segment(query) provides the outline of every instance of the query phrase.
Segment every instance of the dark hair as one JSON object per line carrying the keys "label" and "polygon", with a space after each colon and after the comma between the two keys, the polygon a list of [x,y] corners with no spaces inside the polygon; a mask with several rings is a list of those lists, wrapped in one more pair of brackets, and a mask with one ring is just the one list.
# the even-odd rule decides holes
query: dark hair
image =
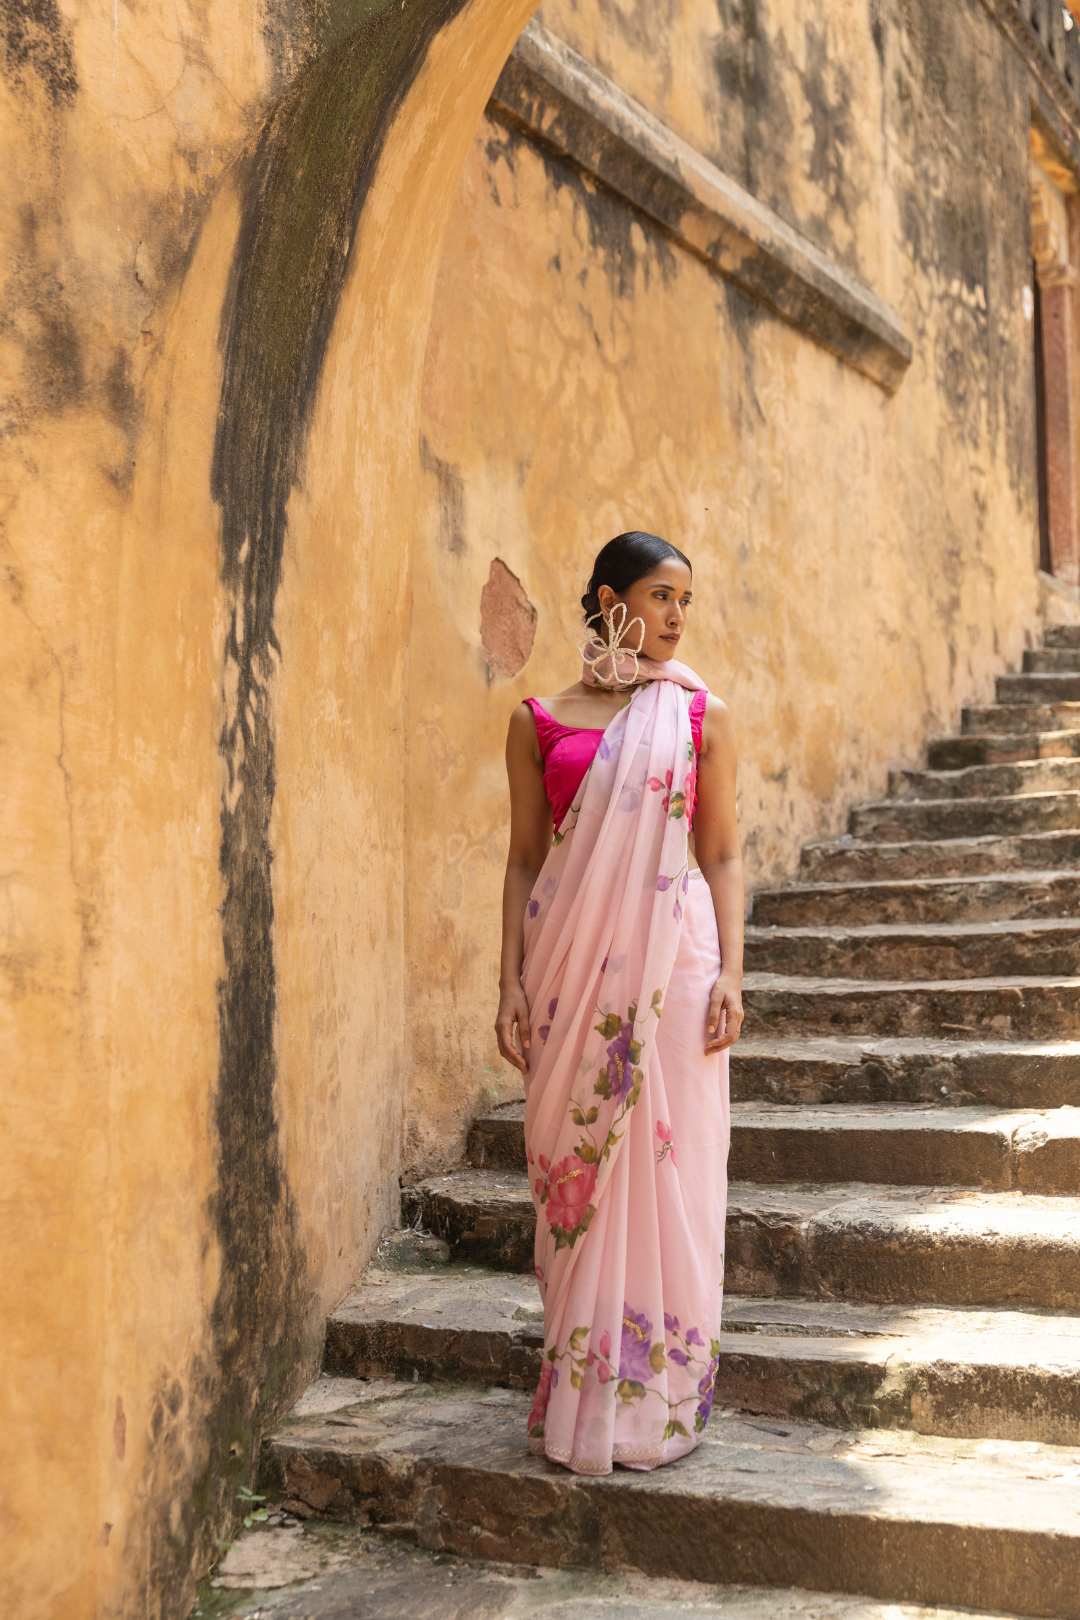
{"label": "dark hair", "polygon": [[634,584],[651,573],[669,558],[677,558],[692,572],[690,561],[680,550],[660,537],[644,531],[628,531],[610,540],[597,555],[585,595],[581,599],[586,621],[601,612],[598,594],[600,586],[607,585],[618,595],[622,595]]}

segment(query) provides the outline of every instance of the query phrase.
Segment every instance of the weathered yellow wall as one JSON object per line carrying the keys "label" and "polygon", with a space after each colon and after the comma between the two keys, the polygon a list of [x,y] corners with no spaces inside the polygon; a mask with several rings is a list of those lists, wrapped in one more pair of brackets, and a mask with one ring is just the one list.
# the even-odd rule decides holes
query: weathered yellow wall
{"label": "weathered yellow wall", "polygon": [[[916,355],[894,398],[770,314],[527,136],[486,119],[473,142],[444,251],[427,355],[422,424],[426,506],[415,549],[409,695],[410,994],[413,1068],[407,1167],[455,1161],[465,1124],[485,1098],[517,1089],[493,1042],[501,874],[508,808],[500,753],[510,710],[524,695],[554,693],[575,679],[580,597],[598,545],[626,527],[654,529],[684,549],[695,564],[695,601],[684,656],[734,708],[741,743],[740,813],[750,886],[792,875],[804,840],[842,831],[848,804],[884,793],[887,766],[918,763],[927,736],[955,727],[962,702],[990,699],[994,672],[1016,665],[1039,620],[1029,327],[1020,296],[1031,275],[1027,220],[1027,116],[1022,75],[980,8],[868,7],[859,0],[764,0],[753,8],[695,0],[630,7],[615,0],[544,0],[540,20],[900,311]],[[490,672],[481,652],[480,594],[494,556],[516,573],[539,615],[534,654],[514,680]]]}
{"label": "weathered yellow wall", "polygon": [[[7,238],[9,445],[4,471],[3,1018],[10,1264],[4,1268],[5,1434],[20,1463],[4,1483],[5,1614],[22,1617],[183,1616],[252,1469],[260,1432],[316,1368],[324,1319],[395,1212],[403,1078],[400,716],[421,362],[441,236],[463,158],[490,86],[530,8],[473,2],[342,8],[335,36],[255,10],[42,13],[45,24],[6,42],[4,200],[23,230]],[[252,583],[250,563],[274,566],[249,495],[268,486],[250,426],[294,362],[284,343],[326,311],[335,318],[300,382],[307,413],[271,483],[288,507],[281,592]],[[279,301],[252,314],[237,280],[262,229],[315,265],[318,233],[289,237],[304,202],[330,232],[329,270],[319,288],[264,275],[258,291]],[[318,126],[328,100],[346,159],[380,158],[342,179],[341,148],[308,149],[308,190],[294,169],[275,193],[259,160]],[[222,738],[236,720],[245,640],[267,600],[272,617],[250,694],[248,742]],[[223,358],[238,330],[266,384],[237,406],[223,387]],[[334,90],[354,90],[353,128],[377,133],[358,153]],[[354,245],[337,230],[352,185],[363,200]],[[252,529],[230,574],[222,517]],[[268,136],[259,125],[288,82],[296,82]],[[231,455],[217,467],[224,411]]]}
{"label": "weathered yellow wall", "polygon": [[[2,12],[0,91],[4,393],[0,952],[6,1122],[5,1382],[4,1609],[19,1620],[181,1616],[251,1467],[260,1431],[315,1366],[323,1320],[396,1210],[397,1171],[453,1158],[467,1114],[506,1086],[490,1038],[497,898],[507,819],[500,746],[513,701],[572,679],[577,597],[596,543],[632,521],[660,528],[695,557],[699,601],[688,656],[735,706],[744,743],[743,815],[753,876],[787,872],[801,838],[828,827],[1009,663],[1037,621],[1029,345],[1018,302],[1027,259],[1024,73],[975,5],[940,30],[933,1],[885,10],[881,68],[866,0],[761,3],[756,34],[736,4],[548,4],[545,22],[902,311],[917,357],[896,399],[777,322],[527,140],[477,120],[528,0],[354,0],[133,6],[45,0]],[[520,677],[490,676],[479,645],[479,595],[499,556],[540,611],[534,654]],[[943,131],[942,96],[953,106],[961,143]]]}

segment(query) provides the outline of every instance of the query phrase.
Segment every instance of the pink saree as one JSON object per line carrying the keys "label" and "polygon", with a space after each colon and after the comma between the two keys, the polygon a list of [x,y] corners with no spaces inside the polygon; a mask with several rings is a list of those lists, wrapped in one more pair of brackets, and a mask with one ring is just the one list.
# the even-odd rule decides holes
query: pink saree
{"label": "pink saree", "polygon": [[719,1351],[729,1118],[726,1053],[704,1056],[709,993],[721,966],[711,895],[700,873],[688,867],[688,827],[697,775],[686,691],[703,686],[692,672],[673,661],[650,669],[659,677],[637,692],[609,725],[534,888],[527,910],[522,983],[533,1015],[525,1130],[537,1226],[535,1261],[545,1312],[543,1371],[529,1419],[530,1450],[583,1474],[609,1474],[614,1463],[648,1470],[697,1446],[710,1412]]}

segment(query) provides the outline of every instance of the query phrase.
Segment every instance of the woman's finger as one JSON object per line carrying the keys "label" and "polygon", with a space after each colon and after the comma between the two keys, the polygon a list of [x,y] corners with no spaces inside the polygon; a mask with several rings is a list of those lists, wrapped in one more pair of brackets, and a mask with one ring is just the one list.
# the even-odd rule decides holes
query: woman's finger
{"label": "woman's finger", "polygon": [[523,1049],[528,1050],[531,1043],[531,1035],[527,1008],[523,1010],[519,1008],[517,1012],[517,1020],[519,1036]]}
{"label": "woman's finger", "polygon": [[502,1057],[523,1073],[527,1073],[527,1066],[524,1060],[512,1043],[512,1026],[506,1029],[501,1021],[496,1023],[495,1029],[499,1050]]}

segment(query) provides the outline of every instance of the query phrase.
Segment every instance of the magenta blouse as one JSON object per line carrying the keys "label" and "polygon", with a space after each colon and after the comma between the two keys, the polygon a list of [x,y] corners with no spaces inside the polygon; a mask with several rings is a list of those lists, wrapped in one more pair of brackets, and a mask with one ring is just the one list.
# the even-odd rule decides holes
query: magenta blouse
{"label": "magenta blouse", "polygon": [[[573,728],[558,723],[535,698],[525,700],[532,710],[544,766],[543,784],[552,812],[554,827],[558,828],[573,802],[578,789],[594,758],[605,728]],[[700,751],[707,690],[701,689],[695,692],[689,707],[689,716],[695,749]]]}

